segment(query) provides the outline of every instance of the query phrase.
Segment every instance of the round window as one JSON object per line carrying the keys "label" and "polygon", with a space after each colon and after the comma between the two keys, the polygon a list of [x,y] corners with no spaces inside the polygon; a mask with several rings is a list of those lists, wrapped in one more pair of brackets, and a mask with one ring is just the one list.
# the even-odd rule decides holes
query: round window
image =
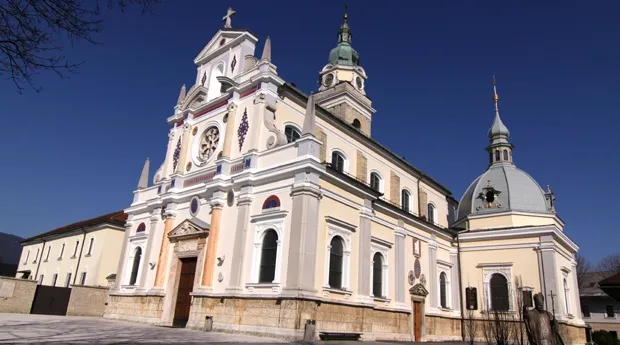
{"label": "round window", "polygon": [[198,213],[199,207],[199,200],[198,198],[194,198],[191,200],[190,207],[190,213],[194,216]]}

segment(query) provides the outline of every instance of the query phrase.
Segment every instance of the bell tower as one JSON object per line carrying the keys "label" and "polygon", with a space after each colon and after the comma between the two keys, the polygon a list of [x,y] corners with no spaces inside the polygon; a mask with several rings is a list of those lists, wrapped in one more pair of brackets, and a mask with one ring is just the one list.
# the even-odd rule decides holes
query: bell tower
{"label": "bell tower", "polygon": [[361,67],[359,54],[351,45],[352,32],[348,20],[348,16],[345,12],[343,23],[338,32],[338,45],[330,51],[328,63],[319,73],[319,92],[315,94],[316,103],[326,109],[351,126],[370,137],[372,116],[375,112],[371,105],[371,101],[366,95],[366,88],[367,76],[365,70]]}

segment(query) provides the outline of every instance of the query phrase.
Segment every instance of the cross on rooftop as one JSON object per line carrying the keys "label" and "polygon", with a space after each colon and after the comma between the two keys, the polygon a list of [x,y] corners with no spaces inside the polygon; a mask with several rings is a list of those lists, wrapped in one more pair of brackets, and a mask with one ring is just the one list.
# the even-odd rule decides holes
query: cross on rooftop
{"label": "cross on rooftop", "polygon": [[225,15],[222,20],[225,22],[225,28],[231,28],[231,19],[234,14],[236,14],[236,10],[235,12],[232,8],[228,8],[226,17]]}

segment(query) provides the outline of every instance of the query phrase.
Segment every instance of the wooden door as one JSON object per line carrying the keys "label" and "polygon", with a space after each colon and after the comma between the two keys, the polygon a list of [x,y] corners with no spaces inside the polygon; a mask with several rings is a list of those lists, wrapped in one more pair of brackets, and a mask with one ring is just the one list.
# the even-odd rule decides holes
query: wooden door
{"label": "wooden door", "polygon": [[185,327],[189,318],[191,302],[191,298],[190,294],[193,289],[196,268],[197,258],[187,258],[181,259],[181,270],[178,287],[173,326],[180,327]]}
{"label": "wooden door", "polygon": [[422,335],[422,313],[423,315],[422,308],[422,303],[420,302],[414,301],[413,306],[413,314],[414,318],[413,323],[414,323],[413,327],[414,331],[414,341],[419,342],[421,341]]}

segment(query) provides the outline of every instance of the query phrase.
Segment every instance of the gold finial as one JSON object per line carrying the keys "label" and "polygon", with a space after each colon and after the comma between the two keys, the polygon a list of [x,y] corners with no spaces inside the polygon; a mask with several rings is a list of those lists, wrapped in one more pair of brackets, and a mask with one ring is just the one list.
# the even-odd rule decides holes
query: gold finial
{"label": "gold finial", "polygon": [[347,15],[348,9],[348,5],[346,0],[345,0],[344,4],[345,10],[344,16],[343,16],[345,23],[348,19],[348,13]]}
{"label": "gold finial", "polygon": [[495,103],[497,103],[499,98],[496,87],[496,82],[495,75],[493,75],[493,86],[494,92],[493,99]]}

